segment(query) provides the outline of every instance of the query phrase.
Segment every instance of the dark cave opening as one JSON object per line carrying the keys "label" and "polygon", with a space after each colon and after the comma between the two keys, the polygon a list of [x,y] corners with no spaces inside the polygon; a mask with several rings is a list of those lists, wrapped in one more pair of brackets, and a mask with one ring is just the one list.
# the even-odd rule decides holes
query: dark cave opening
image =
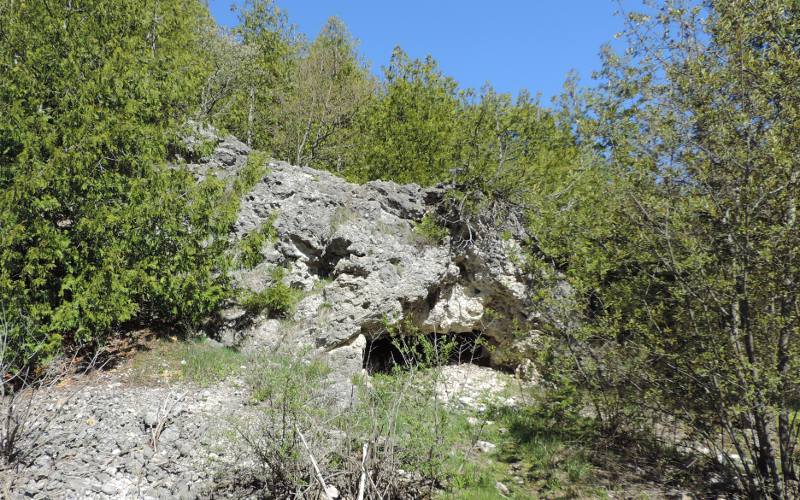
{"label": "dark cave opening", "polygon": [[379,373],[390,373],[396,369],[404,369],[421,364],[449,365],[470,363],[482,366],[489,366],[489,353],[485,336],[479,330],[467,333],[439,333],[423,335],[400,335],[388,336],[384,335],[370,340],[365,348],[363,368],[370,374]]}

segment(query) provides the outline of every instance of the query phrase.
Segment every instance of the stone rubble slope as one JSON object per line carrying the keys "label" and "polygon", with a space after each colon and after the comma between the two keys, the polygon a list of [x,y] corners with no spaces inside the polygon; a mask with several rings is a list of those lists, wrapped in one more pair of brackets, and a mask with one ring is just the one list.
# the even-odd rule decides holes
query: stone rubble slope
{"label": "stone rubble slope", "polygon": [[[247,395],[241,383],[225,383],[202,389],[191,386],[151,387],[131,385],[123,369],[102,373],[88,381],[70,381],[78,387],[67,384],[42,393],[34,403],[36,423],[44,429],[25,436],[19,447],[30,452],[18,467],[0,472],[0,484],[5,484],[10,499],[178,499],[189,500],[213,496],[222,489],[220,472],[236,461],[225,441],[229,431],[228,418],[245,418],[252,409],[247,406]],[[164,424],[155,450],[152,445],[152,428]],[[5,491],[0,487],[0,498]]]}

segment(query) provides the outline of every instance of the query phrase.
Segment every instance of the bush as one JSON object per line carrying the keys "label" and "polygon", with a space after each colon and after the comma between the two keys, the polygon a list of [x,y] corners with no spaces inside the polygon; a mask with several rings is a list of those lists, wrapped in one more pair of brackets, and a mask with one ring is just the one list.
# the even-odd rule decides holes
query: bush
{"label": "bush", "polygon": [[256,459],[255,479],[277,497],[285,497],[298,489],[307,490],[314,482],[315,473],[309,459],[310,454],[323,469],[328,466],[330,448],[325,447],[329,440],[320,424],[333,406],[324,379],[330,370],[325,364],[315,360],[305,360],[302,354],[279,353],[272,355],[263,355],[255,360],[247,378],[253,400],[259,404],[257,417],[232,421],[233,429],[245,454]]}
{"label": "bush", "polygon": [[[4,309],[0,306],[0,478],[5,469],[12,470],[13,464],[24,463],[49,437],[48,429],[57,418],[65,404],[86,385],[85,381],[63,385],[64,378],[81,370],[85,373],[95,367],[95,358],[80,364],[73,359],[52,355],[34,367],[27,356],[35,356],[38,350],[48,348],[29,344],[26,351],[17,350],[12,336],[20,336],[31,341],[32,335],[27,334],[28,325],[18,318],[8,319]],[[13,490],[14,475],[12,473],[6,491]],[[57,387],[61,389],[56,399],[53,392]]]}
{"label": "bush", "polygon": [[[207,66],[196,49],[201,25],[208,22],[207,11],[198,0],[170,0],[147,6],[137,0],[104,1],[87,0],[77,8],[68,3],[14,2],[0,4],[0,20],[4,41],[0,45],[0,175],[0,300],[8,306],[10,316],[29,318],[34,327],[11,336],[12,347],[25,353],[21,358],[33,363],[56,351],[63,340],[80,345],[95,344],[114,326],[133,319],[167,319],[191,324],[210,311],[227,293],[222,253],[233,211],[222,183],[212,178],[199,185],[185,170],[167,168],[166,161],[180,124],[186,120]],[[149,40],[154,36],[159,40],[157,52]]]}
{"label": "bush", "polygon": [[[418,346],[416,341],[401,345],[418,357],[389,375],[381,375],[356,382],[358,396],[356,404],[345,404],[327,365],[311,357],[307,351],[264,355],[254,361],[247,379],[253,400],[258,406],[258,417],[232,423],[243,455],[239,463],[256,462],[255,477],[274,495],[284,496],[293,491],[308,491],[321,482],[310,460],[313,456],[325,484],[336,486],[344,497],[355,498],[361,490],[367,498],[394,498],[406,494],[420,497],[423,484],[428,495],[456,477],[465,482],[474,471],[461,472],[465,465],[463,455],[453,451],[458,447],[469,448],[480,430],[467,425],[467,415],[456,413],[444,406],[435,389],[438,381],[436,371],[427,369],[448,356],[435,344],[423,338]],[[412,477],[400,478],[397,469],[406,470]]]}
{"label": "bush", "polygon": [[238,259],[240,264],[250,270],[263,261],[264,257],[262,253],[262,249],[267,242],[274,242],[277,238],[277,231],[273,224],[277,214],[273,214],[262,226],[246,235],[239,243],[239,254]]}
{"label": "bush", "polygon": [[292,288],[281,281],[284,272],[282,268],[278,268],[273,275],[274,284],[260,292],[247,292],[242,299],[241,304],[244,309],[251,314],[265,314],[271,317],[278,317],[285,318],[290,316],[300,298],[301,292]]}
{"label": "bush", "polygon": [[421,221],[414,226],[413,231],[419,238],[422,243],[434,245],[443,243],[449,234],[447,228],[441,226],[437,221],[435,216],[427,212],[423,217]]}
{"label": "bush", "polygon": [[233,189],[233,196],[238,199],[245,194],[251,189],[269,173],[267,166],[268,155],[262,151],[252,150],[249,155],[246,164],[239,172],[237,178],[234,182]]}

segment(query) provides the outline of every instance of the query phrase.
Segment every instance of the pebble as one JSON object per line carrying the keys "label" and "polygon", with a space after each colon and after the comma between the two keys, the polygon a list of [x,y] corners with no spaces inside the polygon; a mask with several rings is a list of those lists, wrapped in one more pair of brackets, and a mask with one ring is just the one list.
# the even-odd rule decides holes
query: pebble
{"label": "pebble", "polygon": [[[181,498],[193,500],[206,494],[194,486],[203,478],[212,477],[218,473],[216,464],[210,467],[205,459],[208,448],[200,444],[200,439],[205,433],[209,444],[219,446],[225,417],[241,411],[241,398],[233,397],[234,388],[229,384],[188,392],[181,412],[171,414],[170,425],[162,431],[157,455],[151,447],[152,429],[160,423],[157,410],[165,401],[175,397],[179,390],[160,387],[141,387],[118,383],[104,385],[91,382],[89,386],[66,404],[59,404],[58,411],[46,412],[47,406],[55,407],[55,401],[68,395],[68,388],[56,388],[51,400],[44,401],[37,414],[46,420],[46,431],[42,435],[42,443],[30,457],[29,465],[19,468],[17,489],[28,498],[139,498],[141,493],[150,498]],[[229,458],[222,457],[219,465],[226,468]]]}
{"label": "pebble", "polygon": [[508,487],[501,482],[497,481],[499,482],[496,482],[495,487],[500,494],[504,496],[508,496],[510,495],[510,491]]}
{"label": "pebble", "polygon": [[146,428],[155,427],[158,423],[158,417],[157,412],[153,411],[149,411],[144,414],[143,419]]}
{"label": "pebble", "polygon": [[106,482],[102,487],[102,492],[108,495],[115,495],[119,492],[118,488],[109,482]]}
{"label": "pebble", "polygon": [[172,443],[176,441],[180,438],[180,432],[174,428],[171,427],[166,429],[161,433],[160,438],[160,442],[167,443]]}
{"label": "pebble", "polygon": [[476,448],[483,453],[488,453],[492,452],[496,449],[496,445],[492,443],[485,441],[480,440],[475,443]]}

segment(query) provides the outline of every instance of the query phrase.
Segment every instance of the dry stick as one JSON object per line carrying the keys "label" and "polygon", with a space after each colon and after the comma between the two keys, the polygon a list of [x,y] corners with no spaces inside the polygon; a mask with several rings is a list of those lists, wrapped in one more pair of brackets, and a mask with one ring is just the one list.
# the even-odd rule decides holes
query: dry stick
{"label": "dry stick", "polygon": [[295,428],[305,448],[308,453],[311,463],[315,471],[318,480],[321,484],[324,496],[328,500],[332,500],[328,493],[328,489],[323,476],[313,455],[308,445],[304,436],[297,425],[295,423]]}
{"label": "dry stick", "polygon": [[166,426],[166,424],[176,406],[183,400],[187,393],[183,393],[174,400],[171,405],[169,404],[170,400],[166,400],[157,413],[157,424],[151,431],[151,446],[154,452],[158,450],[160,436]]}
{"label": "dry stick", "polygon": [[359,482],[359,488],[357,498],[357,500],[363,500],[366,484],[366,470],[365,465],[367,457],[368,451],[368,443],[364,443],[362,449],[361,475]]}

